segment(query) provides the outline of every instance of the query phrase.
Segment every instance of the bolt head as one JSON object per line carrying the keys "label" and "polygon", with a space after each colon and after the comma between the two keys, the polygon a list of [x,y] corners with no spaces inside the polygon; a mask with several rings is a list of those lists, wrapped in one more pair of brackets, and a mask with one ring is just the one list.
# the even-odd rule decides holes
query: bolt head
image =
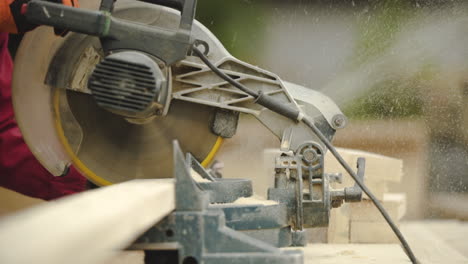
{"label": "bolt head", "polygon": [[333,122],[334,128],[338,129],[340,128],[344,128],[346,126],[347,122],[347,120],[345,116],[343,115],[337,115],[333,117]]}
{"label": "bolt head", "polygon": [[318,155],[316,151],[312,149],[307,149],[302,153],[303,157],[303,160],[310,163],[314,161],[318,158]]}

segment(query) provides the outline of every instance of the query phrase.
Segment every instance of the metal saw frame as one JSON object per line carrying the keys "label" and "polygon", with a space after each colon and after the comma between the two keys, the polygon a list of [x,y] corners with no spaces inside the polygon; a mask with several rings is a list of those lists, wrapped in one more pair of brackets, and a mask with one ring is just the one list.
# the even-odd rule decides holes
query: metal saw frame
{"label": "metal saw frame", "polygon": [[[324,172],[324,158],[326,148],[313,131],[302,122],[295,122],[257,103],[255,98],[237,89],[211,71],[199,58],[190,54],[190,47],[196,41],[203,44],[207,57],[223,72],[232,78],[258,92],[273,98],[278,102],[288,106],[313,119],[316,126],[331,140],[336,130],[345,127],[347,120],[338,107],[325,95],[309,89],[282,81],[277,75],[236,59],[230,54],[210,31],[198,22],[186,23],[189,16],[193,22],[195,0],[177,1],[180,13],[173,9],[153,4],[150,10],[157,14],[157,27],[113,17],[113,0],[102,0],[100,12],[65,7],[41,1],[32,1],[28,6],[28,16],[34,22],[67,29],[76,32],[99,37],[103,53],[91,51],[84,64],[91,66],[99,61],[99,56],[127,49],[148,53],[165,62],[167,76],[172,79],[172,85],[168,87],[171,100],[185,101],[220,109],[212,125],[213,132],[222,137],[232,136],[235,130],[239,113],[252,114],[279,139],[281,153],[276,160],[275,187],[269,190],[269,198],[278,202],[285,217],[279,225],[272,229],[269,238],[290,237],[289,243],[283,244],[276,242],[275,246],[305,245],[306,241],[304,228],[328,225],[329,210],[340,201],[358,201],[348,198],[345,191],[330,189],[330,176]],[[165,242],[175,240],[184,250],[193,252],[181,252],[184,261],[188,257],[204,259],[204,263],[217,263],[221,260],[237,263],[247,260],[257,263],[300,263],[301,257],[293,257],[252,240],[257,230],[247,229],[248,237],[225,230],[226,216],[236,213],[239,208],[212,207],[213,211],[205,211],[209,203],[187,174],[187,165],[180,165],[180,150],[175,147],[175,175],[178,181],[176,186],[177,210],[164,222],[149,231],[154,233],[149,237],[142,236],[144,247],[150,247],[155,242]],[[48,60],[49,68],[43,89],[46,95],[39,104],[48,104],[53,97],[51,87],[58,87],[87,94],[86,82],[80,82],[66,74],[66,69],[60,65],[67,54],[66,46],[78,37],[72,34],[54,52],[60,55]],[[55,131],[53,140],[58,143],[44,162],[51,171],[62,172],[68,161],[76,163],[66,146],[60,146],[60,132]],[[252,224],[261,225],[266,221],[256,207]],[[215,256],[194,245],[203,237],[202,244],[213,250]],[[51,114],[52,121],[61,109],[46,110],[41,107],[40,111]],[[233,261],[231,254],[223,256],[222,252],[237,252],[238,262]],[[78,80],[85,80],[90,72],[84,70]],[[126,8],[131,9],[132,4],[116,8],[124,13]],[[211,240],[210,235],[219,238],[219,245]],[[154,45],[161,38],[165,40],[160,47]],[[249,226],[248,221],[244,221],[238,229]],[[164,226],[166,233],[158,232],[158,226]],[[49,157],[57,150],[62,156]],[[24,137],[32,137],[28,130]],[[42,155],[36,148],[35,155]],[[25,113],[19,111],[19,115],[23,117]],[[168,3],[172,1],[151,1]],[[170,235],[172,229],[177,235]],[[174,45],[174,50],[170,50],[170,45]],[[260,253],[267,252],[267,256]]]}

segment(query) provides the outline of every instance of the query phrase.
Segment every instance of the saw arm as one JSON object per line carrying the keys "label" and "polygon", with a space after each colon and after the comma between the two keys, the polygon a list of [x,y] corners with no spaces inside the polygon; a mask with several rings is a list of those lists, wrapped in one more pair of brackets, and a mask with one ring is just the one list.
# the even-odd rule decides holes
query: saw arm
{"label": "saw arm", "polygon": [[[96,47],[87,50],[98,59],[115,50],[136,50],[151,54],[164,62],[166,68],[170,66],[173,73],[173,81],[169,83],[172,96],[167,100],[179,100],[216,107],[222,109],[254,115],[282,141],[282,149],[294,150],[306,140],[314,137],[313,133],[302,124],[295,124],[286,118],[258,104],[255,98],[237,89],[217,76],[197,58],[192,56],[186,57],[193,39],[202,40],[209,49],[208,58],[212,60],[219,69],[236,80],[248,86],[256,92],[277,100],[281,104],[288,105],[297,111],[317,119],[330,129],[324,133],[331,139],[334,130],[346,127],[346,118],[332,101],[322,94],[291,84],[286,85],[279,77],[271,73],[238,60],[231,56],[213,36],[207,32],[193,32],[192,39],[189,38],[193,23],[187,23],[181,21],[193,19],[193,13],[185,10],[194,9],[194,1],[144,1],[155,3],[163,3],[172,7],[182,7],[181,20],[178,30],[168,34],[168,30],[115,18],[107,13],[110,9],[110,1],[103,1],[101,5],[101,11],[91,11],[65,7],[42,1],[32,1],[28,6],[28,15],[32,22],[65,28],[75,32],[100,37],[102,53]],[[67,75],[57,71],[61,62],[59,58],[52,62],[47,80],[50,85],[56,87],[65,87],[70,90],[92,94],[85,81],[78,85],[68,80],[59,79]],[[173,36],[186,34],[186,38],[176,40]],[[111,29],[122,35],[113,35],[109,33]],[[184,43],[184,48],[180,48],[178,43]],[[170,103],[166,102],[165,114]],[[291,91],[295,94],[296,98],[291,97]],[[158,43],[158,45],[148,45],[148,43]],[[105,29],[103,25],[108,25],[109,30]],[[316,104],[324,101],[328,103]],[[185,12],[191,13],[188,17]],[[136,27],[145,27],[141,30]],[[161,44],[160,39],[165,39]],[[166,72],[166,78],[170,78]]]}

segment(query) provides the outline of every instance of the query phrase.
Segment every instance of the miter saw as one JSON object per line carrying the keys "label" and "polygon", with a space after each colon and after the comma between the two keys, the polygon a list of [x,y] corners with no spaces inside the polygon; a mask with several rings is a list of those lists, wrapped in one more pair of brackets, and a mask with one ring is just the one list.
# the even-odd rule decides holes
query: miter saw
{"label": "miter saw", "polygon": [[[25,14],[31,22],[73,31],[65,38],[55,37],[49,27],[41,27],[26,36],[17,55],[13,89],[13,97],[17,120],[27,142],[34,154],[50,172],[57,176],[64,175],[71,163],[97,185],[102,186],[137,179],[176,178],[176,211],[143,235],[131,248],[145,250],[148,263],[155,259],[160,263],[302,263],[302,253],[295,251],[279,251],[278,247],[301,246],[306,244],[305,228],[328,226],[330,209],[344,203],[361,201],[362,191],[359,185],[335,191],[330,184],[340,178],[324,171],[324,156],[336,130],[346,127],[347,119],[331,100],[319,92],[283,81],[276,75],[234,58],[207,28],[194,20],[196,0],[101,1],[81,0],[82,8],[72,8],[43,1],[30,1]],[[239,204],[234,201],[252,195],[252,184],[249,180],[215,178],[204,169],[210,163],[222,141],[235,135],[240,113],[253,115],[279,139],[279,154],[275,161],[275,184],[268,192],[269,203],[255,204]],[[365,162],[360,158],[355,175],[363,179]],[[199,174],[204,180],[194,181],[189,170]]]}

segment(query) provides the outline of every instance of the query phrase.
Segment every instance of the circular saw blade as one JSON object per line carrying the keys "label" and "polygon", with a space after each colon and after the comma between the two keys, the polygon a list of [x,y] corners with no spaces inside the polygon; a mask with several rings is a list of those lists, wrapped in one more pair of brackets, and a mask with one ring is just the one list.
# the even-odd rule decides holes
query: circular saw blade
{"label": "circular saw blade", "polygon": [[[171,178],[173,174],[173,163],[172,144],[174,140],[178,140],[184,151],[192,153],[198,160],[202,160],[209,155],[218,140],[217,136],[211,133],[209,125],[213,114],[213,108],[196,104],[180,101],[173,101],[167,116],[163,117],[158,117],[144,124],[135,124],[120,116],[111,113],[99,107],[90,95],[66,90],[68,104],[80,128],[82,137],[76,156],[87,168],[78,168],[84,171],[89,170],[95,175],[87,175],[93,182],[102,184],[103,180],[112,183],[122,182],[134,179],[159,178]],[[67,140],[77,134],[74,127],[63,127],[65,136]]]}
{"label": "circular saw blade", "polygon": [[[26,142],[39,161],[54,175],[61,176],[69,164],[73,164],[97,185],[105,185],[134,179],[149,178],[172,178],[172,141],[178,139],[183,150],[191,153],[201,161],[213,156],[222,140],[211,133],[209,126],[213,108],[184,102],[173,101],[167,117],[155,119],[151,122],[143,125],[137,125],[97,107],[89,95],[52,87],[43,82],[47,80],[51,63],[65,43],[78,34],[70,33],[65,39],[54,36],[52,29],[47,27],[40,27],[25,36],[16,57],[13,87],[13,98],[16,118]],[[175,11],[135,1],[118,1],[115,13],[119,17],[142,23],[158,25],[165,22],[168,26],[177,25],[177,21],[169,18],[177,16]],[[70,59],[70,55],[81,51],[72,49],[62,58],[56,66],[67,70],[67,74],[76,75],[82,71],[75,65],[76,60]],[[82,0],[82,7],[96,9],[99,3],[89,0]],[[61,78],[67,79],[66,74],[59,74]]]}

